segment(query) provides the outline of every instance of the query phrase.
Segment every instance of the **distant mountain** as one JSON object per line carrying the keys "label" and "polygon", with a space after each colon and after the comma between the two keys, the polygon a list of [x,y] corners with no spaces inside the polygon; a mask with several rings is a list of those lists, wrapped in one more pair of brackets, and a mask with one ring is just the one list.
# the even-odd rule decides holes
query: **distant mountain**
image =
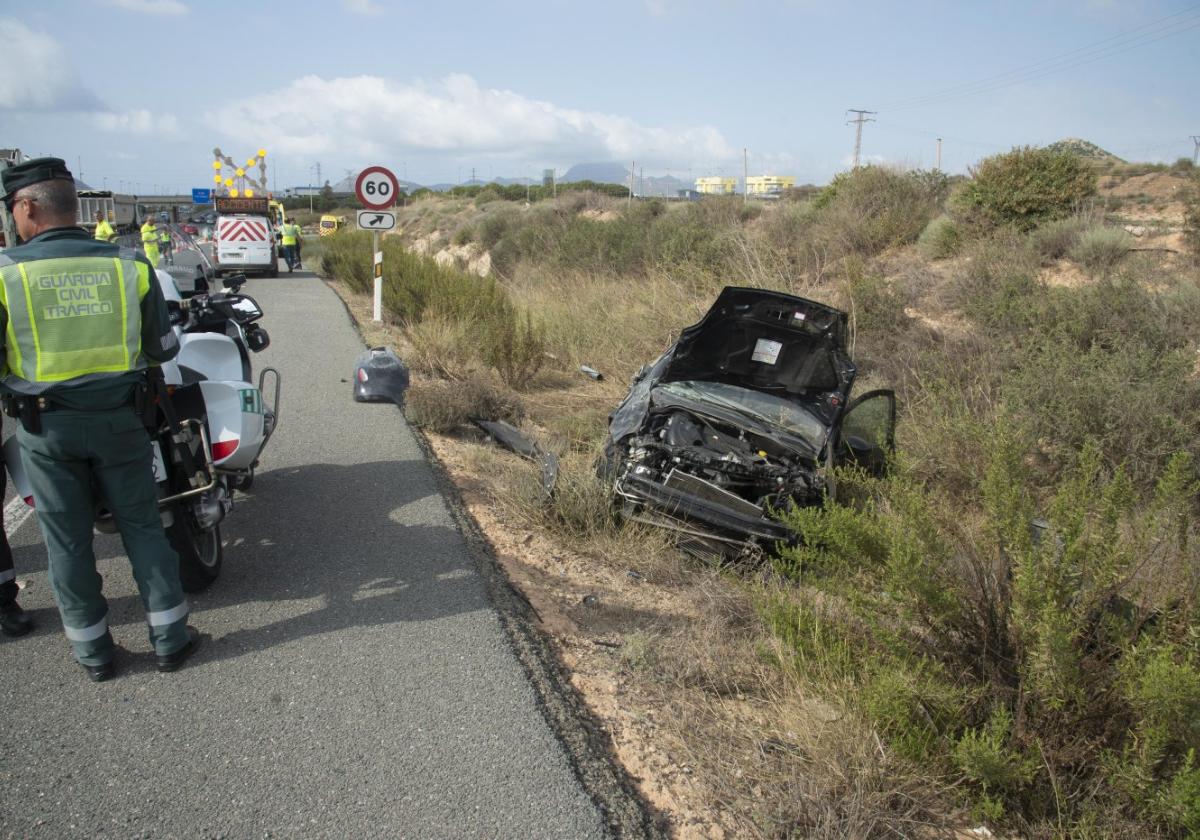
{"label": "distant mountain", "polygon": [[[356,181],[359,173],[354,173],[335,183],[330,184],[331,188],[334,193],[353,193]],[[400,187],[405,193],[410,194],[416,189],[420,189],[422,185],[409,181],[398,179]]]}
{"label": "distant mountain", "polygon": [[681,189],[694,189],[694,182],[682,180],[673,176],[661,176],[657,177],[648,176],[634,180],[634,194],[650,197],[676,197]]}
{"label": "distant mountain", "polygon": [[[590,181],[628,186],[630,181],[629,170],[618,162],[597,162],[572,165],[558,180],[559,184],[583,181]],[[693,188],[693,181],[667,176],[646,176],[635,179],[634,190],[638,195],[676,197],[679,190]],[[423,188],[438,192],[446,192],[457,186],[469,186],[470,182],[459,184],[444,182],[423,185],[408,181],[400,181],[401,186],[409,195],[416,189]],[[541,179],[523,177],[493,177],[487,181],[477,180],[474,185],[482,186],[491,183],[503,186],[515,185],[540,184]],[[353,193],[357,172],[331,185],[332,190],[336,193]]]}
{"label": "distant mountain", "polygon": [[629,170],[617,162],[606,162],[604,163],[591,163],[577,164],[570,167],[564,175],[557,180],[561,183],[591,180],[600,183],[628,184],[629,178]]}
{"label": "distant mountain", "polygon": [[[630,182],[630,174],[627,168],[616,162],[578,164],[573,166],[559,179],[560,183],[583,181],[590,181],[628,186]],[[635,194],[649,196],[676,197],[679,190],[693,188],[693,182],[683,180],[671,175],[664,176],[635,176],[633,186]]]}
{"label": "distant mountain", "polygon": [[1100,162],[1124,163],[1125,161],[1091,142],[1077,138],[1067,138],[1045,146],[1047,150],[1059,152],[1068,152],[1091,161]]}

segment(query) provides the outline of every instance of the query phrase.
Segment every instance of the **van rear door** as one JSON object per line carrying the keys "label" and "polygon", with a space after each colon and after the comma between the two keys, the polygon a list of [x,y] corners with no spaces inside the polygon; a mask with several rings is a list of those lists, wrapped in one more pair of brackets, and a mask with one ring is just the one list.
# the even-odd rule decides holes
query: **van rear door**
{"label": "van rear door", "polygon": [[273,237],[269,223],[265,217],[242,214],[219,215],[216,234],[217,261],[225,268],[265,269],[269,271],[276,267]]}

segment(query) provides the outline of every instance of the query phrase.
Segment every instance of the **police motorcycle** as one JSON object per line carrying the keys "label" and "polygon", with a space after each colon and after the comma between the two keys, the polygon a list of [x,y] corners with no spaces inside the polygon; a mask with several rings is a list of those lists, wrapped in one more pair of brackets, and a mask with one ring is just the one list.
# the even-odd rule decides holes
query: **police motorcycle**
{"label": "police motorcycle", "polygon": [[[151,436],[154,474],[159,490],[159,509],[168,540],[179,556],[182,585],[186,592],[200,592],[218,577],[224,557],[219,525],[234,507],[234,492],[250,490],[261,454],[277,427],[281,379],[277,369],[265,367],[254,381],[249,353],[264,350],[270,341],[266,330],[258,323],[264,313],[253,298],[239,293],[245,275],[225,277],[223,291],[180,293],[171,274],[159,268],[157,274],[181,349],[174,359],[148,372],[146,386],[138,390],[135,405]],[[34,503],[15,435],[6,440],[4,450],[14,489],[31,507]],[[102,533],[116,533],[117,527],[111,513],[102,507],[96,510],[95,528]]]}

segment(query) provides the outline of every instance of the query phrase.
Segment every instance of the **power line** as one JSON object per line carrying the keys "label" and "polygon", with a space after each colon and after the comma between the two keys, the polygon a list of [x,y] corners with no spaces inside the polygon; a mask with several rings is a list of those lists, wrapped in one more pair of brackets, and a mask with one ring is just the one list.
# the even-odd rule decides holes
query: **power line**
{"label": "power line", "polygon": [[862,128],[864,122],[876,121],[865,116],[869,114],[874,115],[876,112],[869,111],[861,109],[847,109],[847,113],[856,113],[858,116],[854,119],[846,121],[847,126],[852,123],[856,125],[855,144],[853,156],[853,168],[857,169],[859,165],[861,148]]}
{"label": "power line", "polygon": [[1189,31],[1200,27],[1200,15],[1188,15],[1200,9],[1200,5],[1195,5],[1179,12],[1063,54],[1026,65],[1004,72],[947,88],[933,93],[894,101],[880,107],[891,110],[907,109],[990,92],[1091,63]]}

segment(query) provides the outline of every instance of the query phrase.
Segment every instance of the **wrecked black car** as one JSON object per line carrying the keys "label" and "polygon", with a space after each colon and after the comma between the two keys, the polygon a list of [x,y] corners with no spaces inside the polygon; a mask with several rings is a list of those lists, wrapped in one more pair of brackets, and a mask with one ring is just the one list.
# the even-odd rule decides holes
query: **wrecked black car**
{"label": "wrecked black car", "polygon": [[601,470],[626,518],[672,528],[726,554],[794,538],[789,529],[769,514],[790,504],[819,505],[832,490],[830,468],[849,463],[881,475],[894,444],[895,398],[891,390],[874,390],[850,400],[857,370],[847,351],[848,317],[843,311],[792,295],[759,289],[726,287],[701,321],[683,330],[674,345],[636,376],[629,394],[611,415]]}

